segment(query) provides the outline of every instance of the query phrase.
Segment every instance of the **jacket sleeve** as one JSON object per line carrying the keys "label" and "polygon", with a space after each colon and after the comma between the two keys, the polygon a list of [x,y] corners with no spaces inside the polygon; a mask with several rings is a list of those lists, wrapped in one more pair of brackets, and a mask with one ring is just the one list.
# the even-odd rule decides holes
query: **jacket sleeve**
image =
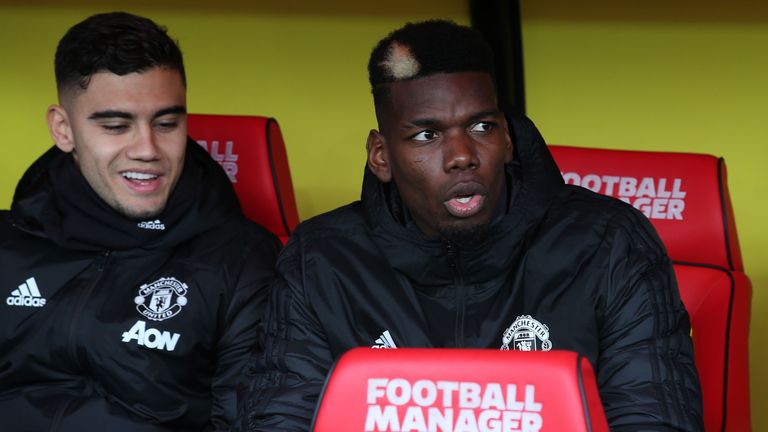
{"label": "jacket sleeve", "polygon": [[280,245],[278,240],[264,231],[261,235],[250,239],[237,274],[229,274],[230,280],[236,281],[228,301],[222,307],[226,308],[219,316],[219,325],[220,331],[215,354],[215,370],[212,380],[212,424],[216,431],[228,431],[236,416],[236,388],[251,350],[258,338],[258,326],[265,314],[265,305],[269,284],[274,276],[274,265]]}
{"label": "jacket sleeve", "polygon": [[327,373],[333,362],[333,356],[326,340],[324,329],[316,317],[304,291],[305,283],[302,259],[295,253],[293,238],[280,258],[278,264],[278,276],[272,284],[269,303],[268,319],[264,328],[264,344],[255,348],[251,359],[246,367],[245,380],[238,393],[238,419],[235,430],[252,432],[261,431],[309,431],[318,398],[322,390]]}
{"label": "jacket sleeve", "polygon": [[638,214],[612,238],[609,279],[611,288],[606,295],[600,329],[600,351],[597,369],[597,380],[608,421],[613,431],[702,431],[703,427],[700,385],[694,363],[689,318],[680,298],[672,266],[662,244],[646,218]]}

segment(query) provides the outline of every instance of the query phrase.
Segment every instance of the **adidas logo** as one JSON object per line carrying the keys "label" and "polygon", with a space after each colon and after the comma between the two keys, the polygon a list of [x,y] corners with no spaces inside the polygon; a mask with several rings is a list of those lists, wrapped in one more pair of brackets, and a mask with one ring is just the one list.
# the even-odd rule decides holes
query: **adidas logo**
{"label": "adidas logo", "polygon": [[143,221],[138,223],[138,227],[140,228],[152,230],[165,230],[165,225],[158,219],[157,219],[153,221]]}
{"label": "adidas logo", "polygon": [[8,296],[6,300],[7,305],[12,306],[37,307],[43,307],[46,303],[46,299],[42,297],[40,293],[34,277],[29,278]]}
{"label": "adidas logo", "polygon": [[375,340],[375,344],[370,348],[383,349],[396,349],[397,347],[388,329],[380,335],[380,337]]}

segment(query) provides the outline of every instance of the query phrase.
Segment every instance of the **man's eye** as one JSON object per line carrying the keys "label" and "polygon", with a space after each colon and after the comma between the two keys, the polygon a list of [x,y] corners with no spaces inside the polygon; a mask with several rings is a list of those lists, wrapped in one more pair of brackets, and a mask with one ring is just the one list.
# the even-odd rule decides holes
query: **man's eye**
{"label": "man's eye", "polygon": [[493,125],[493,124],[489,122],[477,122],[471,126],[470,131],[475,132],[483,132],[483,133],[492,131]]}
{"label": "man's eye", "polygon": [[420,142],[424,142],[429,141],[435,138],[436,136],[435,132],[430,130],[425,130],[418,133],[412,137],[412,140]]}
{"label": "man's eye", "polygon": [[120,133],[125,131],[128,129],[128,125],[124,124],[102,124],[102,126],[101,127],[110,133]]}
{"label": "man's eye", "polygon": [[157,122],[155,126],[156,128],[162,131],[170,131],[175,130],[178,126],[178,122],[176,121],[160,121],[162,122]]}

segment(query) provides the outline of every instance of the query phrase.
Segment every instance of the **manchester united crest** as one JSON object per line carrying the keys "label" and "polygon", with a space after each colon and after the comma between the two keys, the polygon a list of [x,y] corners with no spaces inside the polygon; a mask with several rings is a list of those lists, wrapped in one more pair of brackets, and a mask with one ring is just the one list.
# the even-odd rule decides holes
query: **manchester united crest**
{"label": "manchester united crest", "polygon": [[[523,315],[516,318],[512,325],[505,330],[503,334],[501,350],[536,351],[548,351],[552,349],[552,344],[549,338],[549,328],[529,315]],[[512,346],[510,349],[510,342]]]}
{"label": "manchester united crest", "polygon": [[163,277],[151,283],[142,285],[139,289],[139,294],[134,299],[138,311],[144,316],[151,320],[160,321],[170,318],[178,314],[187,303],[187,298],[186,296],[188,289],[187,285],[172,277]]}

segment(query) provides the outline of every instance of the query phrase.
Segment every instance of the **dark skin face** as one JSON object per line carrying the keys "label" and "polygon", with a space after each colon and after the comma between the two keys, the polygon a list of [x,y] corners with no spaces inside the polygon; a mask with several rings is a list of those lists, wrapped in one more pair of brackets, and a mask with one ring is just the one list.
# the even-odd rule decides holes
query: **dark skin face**
{"label": "dark skin face", "polygon": [[498,110],[495,85],[489,74],[478,72],[462,72],[433,75],[389,84],[389,96],[376,108],[380,131],[372,130],[367,140],[368,166],[381,182],[395,182],[404,202],[421,231],[431,236],[453,232],[466,232],[490,222],[504,188],[504,164],[512,161],[512,145],[504,115]]}

